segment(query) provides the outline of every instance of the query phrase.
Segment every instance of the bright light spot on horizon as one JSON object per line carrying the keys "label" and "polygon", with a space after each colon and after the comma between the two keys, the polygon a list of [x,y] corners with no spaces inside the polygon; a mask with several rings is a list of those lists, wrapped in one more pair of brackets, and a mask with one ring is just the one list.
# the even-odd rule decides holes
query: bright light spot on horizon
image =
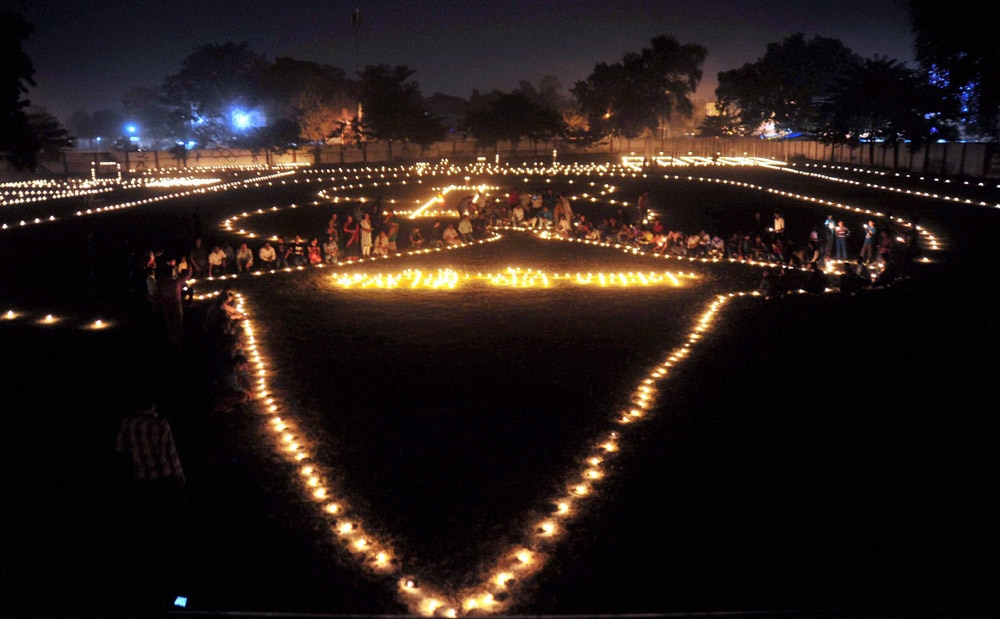
{"label": "bright light spot on horizon", "polygon": [[233,124],[236,128],[241,129],[247,129],[250,125],[250,115],[245,112],[239,111],[238,110],[233,112],[232,117]]}

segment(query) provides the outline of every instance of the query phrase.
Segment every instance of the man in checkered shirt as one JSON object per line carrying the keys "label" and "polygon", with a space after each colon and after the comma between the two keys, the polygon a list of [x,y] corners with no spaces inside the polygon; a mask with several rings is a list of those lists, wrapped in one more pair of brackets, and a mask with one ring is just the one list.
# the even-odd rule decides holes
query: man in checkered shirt
{"label": "man in checkered shirt", "polygon": [[182,488],[185,482],[184,473],[177,453],[173,435],[169,422],[158,415],[155,403],[150,403],[148,407],[140,410],[122,421],[117,440],[117,450],[130,458],[133,479],[138,482],[165,482],[161,485],[174,485]]}
{"label": "man in checkered shirt", "polygon": [[184,564],[186,539],[185,526],[186,501],[184,496],[185,476],[178,456],[170,423],[158,414],[155,402],[147,398],[135,412],[122,420],[117,439],[117,449],[128,465],[134,518],[131,522],[137,535],[135,550],[148,568],[147,584],[140,588],[149,603],[156,605],[169,604],[175,594],[183,590],[187,570]]}

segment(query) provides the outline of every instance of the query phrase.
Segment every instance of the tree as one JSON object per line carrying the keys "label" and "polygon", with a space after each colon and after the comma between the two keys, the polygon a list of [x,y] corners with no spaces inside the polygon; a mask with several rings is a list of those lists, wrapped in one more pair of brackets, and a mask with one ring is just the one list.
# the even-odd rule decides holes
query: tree
{"label": "tree", "polygon": [[944,97],[938,89],[928,84],[922,75],[891,59],[875,57],[855,66],[837,80],[819,109],[821,120],[820,138],[824,141],[855,146],[862,142],[909,143],[914,147],[949,135],[949,126],[934,123],[935,111],[939,117]]}
{"label": "tree", "polygon": [[484,95],[474,90],[470,99],[467,111],[460,124],[462,131],[470,135],[476,140],[477,144],[490,147],[495,147],[499,141],[505,139],[505,130],[502,119],[495,112],[495,106],[497,99],[503,95],[502,91],[496,90]]}
{"label": "tree", "polygon": [[537,87],[526,80],[521,80],[517,90],[539,107],[555,110],[561,112],[573,106],[573,101],[561,93],[561,83],[555,76],[547,75],[539,80]]}
{"label": "tree", "polygon": [[524,136],[531,142],[535,149],[536,156],[539,143],[547,142],[560,135],[564,135],[566,126],[561,113],[557,110],[546,107],[537,107],[531,114]]}
{"label": "tree", "polygon": [[245,148],[250,151],[254,158],[261,152],[271,152],[277,154],[281,154],[296,146],[299,139],[299,126],[295,121],[287,119],[280,119],[262,127],[251,128],[242,135],[234,139],[233,144],[238,147]]}
{"label": "tree", "polygon": [[409,140],[420,147],[422,157],[425,148],[435,143],[443,140],[447,137],[449,128],[441,117],[426,111],[424,120],[414,126],[409,136]]}
{"label": "tree", "polygon": [[536,143],[541,140],[546,140],[562,132],[563,125],[561,115],[556,111],[545,107],[533,101],[521,91],[506,93],[495,91],[488,96],[475,96],[472,109],[466,116],[464,125],[479,143],[493,147],[500,141],[510,141],[514,155],[521,139],[527,138]]}
{"label": "tree", "polygon": [[800,32],[779,43],[770,43],[763,57],[738,69],[720,72],[718,76],[719,85],[716,90],[717,106],[719,110],[735,110],[744,133],[753,134],[765,123],[772,122],[779,132],[815,130],[818,117],[817,108],[840,77],[861,63],[861,59],[835,39],[816,37],[807,41]]}
{"label": "tree", "polygon": [[284,57],[275,60],[264,72],[261,83],[261,90],[270,122],[277,122],[282,119],[293,121],[299,125],[299,134],[305,140],[320,145],[336,133],[342,122],[348,122],[356,112],[357,100],[354,94],[358,85],[348,78],[341,68]]}
{"label": "tree", "polygon": [[462,121],[469,110],[470,102],[466,99],[457,96],[449,95],[442,93],[435,93],[426,99],[429,111],[444,122],[449,132],[453,133],[459,130]]}
{"label": "tree", "polygon": [[390,66],[381,64],[366,66],[359,74],[359,96],[362,106],[363,133],[368,138],[385,141],[388,146],[388,158],[393,159],[392,142],[412,139],[423,131],[421,124],[433,121],[425,102],[419,91],[419,83],[409,80],[416,72],[405,65]]}
{"label": "tree", "polygon": [[706,116],[698,129],[698,133],[699,137],[744,137],[743,126],[739,124],[738,120],[727,113],[723,112],[718,114]]}
{"label": "tree", "polygon": [[329,105],[317,92],[310,90],[304,90],[298,94],[295,103],[297,122],[299,134],[304,140],[318,144],[324,143],[339,127],[343,119],[341,110]]}
{"label": "tree", "polygon": [[66,123],[68,128],[79,138],[92,140],[98,138],[111,144],[122,135],[125,118],[119,113],[106,108],[89,113],[79,110],[73,112]]}
{"label": "tree", "polygon": [[23,49],[23,45],[34,31],[34,26],[19,14],[8,11],[0,11],[0,159],[5,159],[17,170],[35,167],[40,144],[32,130],[26,110],[30,102],[22,97],[35,84],[33,80],[34,68],[30,59]]}
{"label": "tree", "polygon": [[162,87],[165,104],[169,107],[173,120],[183,123],[201,142],[208,143],[227,144],[233,141],[236,135],[231,119],[235,110],[250,111],[261,101],[260,80],[267,64],[264,58],[250,50],[247,43],[206,44],[194,50],[183,62],[180,72],[166,78]]}
{"label": "tree", "polygon": [[[156,139],[176,138],[177,134],[173,130],[170,111],[164,103],[162,90],[158,88],[152,88],[141,86],[135,86],[125,91],[121,96],[122,108],[122,121],[115,128],[115,133],[110,135],[120,136],[122,132],[122,125],[126,122],[136,123],[141,129],[143,135]],[[187,137],[187,131],[180,136]]]}
{"label": "tree", "polygon": [[701,67],[708,52],[704,47],[695,44],[681,45],[673,38],[662,35],[652,39],[649,47],[625,54],[620,62],[613,64],[599,63],[585,80],[577,82],[571,90],[581,109],[587,115],[591,133],[601,136],[608,135],[632,139],[639,136],[646,130],[656,131],[662,119],[676,113],[686,117],[691,117],[693,106],[690,99],[702,77]]}
{"label": "tree", "polygon": [[948,92],[951,99],[965,111],[965,121],[970,132],[994,139],[1000,139],[1000,40],[996,35],[994,22],[972,8],[922,0],[909,0],[908,7],[915,40],[914,50],[917,61]]}
{"label": "tree", "polygon": [[71,148],[74,144],[74,139],[68,130],[62,125],[58,119],[44,110],[28,110],[27,115],[28,121],[39,146],[39,152],[49,156],[58,155],[65,148]]}

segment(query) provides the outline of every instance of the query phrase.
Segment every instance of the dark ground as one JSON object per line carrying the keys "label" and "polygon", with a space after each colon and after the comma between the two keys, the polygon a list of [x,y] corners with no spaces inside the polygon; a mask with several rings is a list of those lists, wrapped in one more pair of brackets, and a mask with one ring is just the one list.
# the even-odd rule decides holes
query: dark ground
{"label": "dark ground", "polygon": [[[513,614],[564,615],[701,613],[998,615],[998,428],[994,390],[998,298],[995,271],[996,208],[935,201],[769,172],[712,170],[706,172],[852,204],[867,204],[912,218],[946,236],[947,249],[905,282],[853,296],[791,297],[778,303],[736,302],[661,396],[661,412],[616,463],[608,497],[587,513]],[[0,550],[3,615],[134,614],[156,594],[112,450],[118,421],[132,406],[131,393],[152,384],[166,389],[160,407],[172,421],[188,477],[187,612],[360,614],[402,614],[387,587],[359,576],[318,538],[307,510],[284,488],[286,476],[260,453],[254,418],[213,414],[207,404],[206,358],[197,303],[187,314],[188,346],[181,356],[165,347],[157,324],[133,319],[102,333],[0,321],[4,354],[0,363],[7,398],[2,466],[6,530]],[[300,199],[292,189],[213,195],[91,218],[108,252],[98,294],[85,309],[135,317],[142,301],[116,291],[111,245],[128,237],[134,247],[186,236],[192,204],[202,207],[206,226],[239,209]],[[70,257],[85,228],[78,220],[0,233],[1,300],[16,307],[80,307],[68,261],[47,259],[44,255]],[[800,207],[767,194],[722,187],[709,203],[690,186],[656,180],[653,199],[672,203],[677,226],[689,231],[704,216],[717,226],[781,204],[793,235],[826,216],[821,207]],[[338,389],[374,374],[368,366],[329,356]],[[935,188],[942,193],[986,193],[996,205],[1000,190],[952,185]],[[356,432],[377,434],[382,417],[373,414]],[[318,394],[303,391],[303,408],[321,407]],[[356,481],[376,487],[385,480],[374,473]],[[686,215],[683,196],[704,208]],[[327,352],[304,349],[302,356],[314,361]],[[567,382],[588,366],[578,358]],[[359,458],[374,458],[353,444]],[[289,347],[278,356],[300,356]]]}

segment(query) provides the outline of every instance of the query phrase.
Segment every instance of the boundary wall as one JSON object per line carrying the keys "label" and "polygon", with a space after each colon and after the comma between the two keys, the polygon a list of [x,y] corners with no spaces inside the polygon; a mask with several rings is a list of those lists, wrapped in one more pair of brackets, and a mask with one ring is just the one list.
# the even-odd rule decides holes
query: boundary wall
{"label": "boundary wall", "polygon": [[[42,160],[36,175],[89,177],[97,162],[118,162],[125,173],[175,169],[199,170],[204,168],[261,165],[340,165],[402,163],[448,159],[458,162],[479,159],[493,161],[612,160],[624,155],[651,156],[749,156],[773,158],[788,161],[807,161],[878,168],[900,172],[984,179],[1000,178],[1000,147],[991,143],[934,143],[911,151],[906,145],[864,144],[855,148],[803,140],[769,140],[746,138],[682,138],[607,141],[586,149],[560,140],[534,144],[522,142],[515,147],[508,142],[484,149],[471,140],[442,142],[423,148],[407,143],[394,143],[391,148],[385,143],[370,143],[364,147],[325,145],[319,148],[297,149],[280,154],[234,149],[201,149],[188,151],[186,159],[181,159],[166,151],[63,151],[58,157]],[[6,174],[0,167],[0,176],[20,176],[24,174]]]}

